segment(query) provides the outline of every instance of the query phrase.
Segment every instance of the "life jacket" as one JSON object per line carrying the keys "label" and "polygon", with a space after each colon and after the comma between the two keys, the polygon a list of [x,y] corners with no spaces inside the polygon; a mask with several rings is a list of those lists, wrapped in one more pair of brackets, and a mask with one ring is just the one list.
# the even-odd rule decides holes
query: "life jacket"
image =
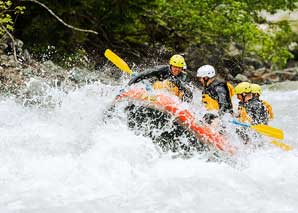
{"label": "life jacket", "polygon": [[179,96],[177,97],[182,98],[183,94],[184,94],[183,91],[179,91],[179,88],[175,84],[168,80],[163,80],[165,81],[157,81],[152,85],[153,89],[158,90],[165,90],[176,96]]}
{"label": "life jacket", "polygon": [[272,107],[269,103],[263,100],[262,101],[263,105],[265,106],[268,113],[269,118],[271,121],[274,117],[274,115]]}
{"label": "life jacket", "polygon": [[212,98],[207,94],[203,94],[202,97],[202,101],[204,105],[207,110],[219,110],[219,106],[218,101]]}
{"label": "life jacket", "polygon": [[239,106],[238,109],[238,120],[243,123],[250,123],[252,122],[252,118],[248,115],[246,110],[244,106]]}
{"label": "life jacket", "polygon": [[[202,94],[202,101],[204,105],[207,110],[219,110],[219,105],[218,101],[214,98],[210,97],[210,95],[205,93],[206,94]],[[234,88],[231,83],[227,82],[226,81],[226,86],[229,92],[229,96],[231,103],[233,102],[231,101],[233,96],[234,96],[235,92],[234,93]]]}
{"label": "life jacket", "polygon": [[229,92],[230,97],[232,100],[232,98],[235,94],[235,90],[233,86],[230,82],[226,82]]}

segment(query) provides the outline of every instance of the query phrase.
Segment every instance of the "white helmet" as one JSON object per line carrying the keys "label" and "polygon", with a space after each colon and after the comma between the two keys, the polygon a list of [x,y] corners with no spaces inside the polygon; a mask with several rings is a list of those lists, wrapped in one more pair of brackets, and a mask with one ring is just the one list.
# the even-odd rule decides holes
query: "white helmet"
{"label": "white helmet", "polygon": [[211,78],[215,76],[216,74],[216,72],[213,66],[209,65],[204,65],[200,67],[197,71],[197,77],[207,77]]}

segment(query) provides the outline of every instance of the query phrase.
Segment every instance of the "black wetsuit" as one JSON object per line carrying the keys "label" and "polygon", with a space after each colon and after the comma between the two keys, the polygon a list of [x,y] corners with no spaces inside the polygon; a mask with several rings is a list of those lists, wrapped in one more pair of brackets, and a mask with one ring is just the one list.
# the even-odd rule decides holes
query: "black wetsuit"
{"label": "black wetsuit", "polygon": [[228,87],[226,83],[218,80],[214,80],[211,84],[206,87],[204,87],[202,93],[202,97],[204,97],[204,94],[208,94],[211,98],[217,101],[219,105],[219,112],[218,110],[219,115],[222,115],[227,112],[232,114],[233,112],[233,108],[230,96]]}
{"label": "black wetsuit", "polygon": [[247,102],[243,104],[241,101],[239,104],[240,108],[242,105],[245,109],[248,116],[252,119],[251,123],[252,125],[261,124],[268,124],[269,116],[265,106],[264,105],[261,100],[255,99],[257,98],[252,98]]}
{"label": "black wetsuit", "polygon": [[[269,117],[266,109],[262,102],[263,101],[257,100],[259,99],[252,98],[252,99],[245,103],[241,102],[240,101],[238,107],[240,112],[242,107],[244,108],[247,114],[251,119],[251,123],[252,125],[263,124],[267,124],[268,122]],[[239,127],[241,128],[237,128],[236,132],[238,133],[243,140],[245,144],[249,142],[251,137],[251,133],[248,133],[249,131],[250,130],[244,127]],[[255,137],[256,137],[256,135],[252,136]]]}
{"label": "black wetsuit", "polygon": [[182,99],[184,101],[190,102],[192,99],[193,95],[190,89],[185,86],[190,84],[190,79],[187,75],[186,73],[182,72],[177,76],[172,75],[170,70],[170,66],[168,65],[161,65],[163,66],[158,66],[147,70],[135,76],[129,81],[128,85],[131,85],[145,79],[147,79],[152,83],[155,81],[160,80],[158,81],[168,80],[172,83],[177,86],[179,90],[184,92]]}

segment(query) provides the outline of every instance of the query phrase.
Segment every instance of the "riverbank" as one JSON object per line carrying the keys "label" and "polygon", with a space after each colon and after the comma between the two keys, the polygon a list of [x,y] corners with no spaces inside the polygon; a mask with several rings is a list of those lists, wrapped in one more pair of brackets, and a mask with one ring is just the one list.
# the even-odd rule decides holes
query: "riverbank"
{"label": "riverbank", "polygon": [[[16,61],[13,53],[10,48],[9,39],[0,44],[0,57],[1,61],[0,66],[0,90],[1,95],[8,96],[13,95],[17,97],[29,99],[37,95],[41,95],[47,87],[58,87],[64,90],[72,89],[94,82],[99,81],[105,84],[109,84],[114,85],[118,83],[123,73],[107,61],[100,66],[90,66],[90,64],[86,63],[82,66],[74,66],[70,68],[64,68],[56,64],[49,60],[45,61],[38,61],[33,58],[27,50],[23,50],[23,42],[19,40],[15,41],[17,61]],[[237,83],[243,81],[249,81],[262,84],[270,84],[279,82],[298,81],[298,67],[293,67],[277,71],[273,71],[267,68],[263,67],[256,68],[254,65],[246,66],[246,68],[243,73],[234,73],[234,75],[226,68],[219,70],[219,74],[226,79],[236,84]],[[144,67],[144,65],[140,65],[140,67]],[[135,66],[137,71],[138,66]]]}

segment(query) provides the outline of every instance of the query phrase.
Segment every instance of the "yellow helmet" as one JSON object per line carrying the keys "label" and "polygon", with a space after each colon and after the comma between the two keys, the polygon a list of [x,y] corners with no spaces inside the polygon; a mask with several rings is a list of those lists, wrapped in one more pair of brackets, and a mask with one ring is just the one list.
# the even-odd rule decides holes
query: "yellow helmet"
{"label": "yellow helmet", "polygon": [[251,93],[252,90],[251,89],[250,83],[246,82],[242,82],[238,84],[235,88],[235,90],[236,94],[249,93]]}
{"label": "yellow helmet", "polygon": [[252,84],[250,85],[251,87],[251,92],[254,93],[261,95],[262,91],[262,89],[260,85],[256,84]]}
{"label": "yellow helmet", "polygon": [[173,66],[178,67],[184,68],[186,67],[186,63],[184,57],[180,55],[173,55],[170,59],[169,64]]}

